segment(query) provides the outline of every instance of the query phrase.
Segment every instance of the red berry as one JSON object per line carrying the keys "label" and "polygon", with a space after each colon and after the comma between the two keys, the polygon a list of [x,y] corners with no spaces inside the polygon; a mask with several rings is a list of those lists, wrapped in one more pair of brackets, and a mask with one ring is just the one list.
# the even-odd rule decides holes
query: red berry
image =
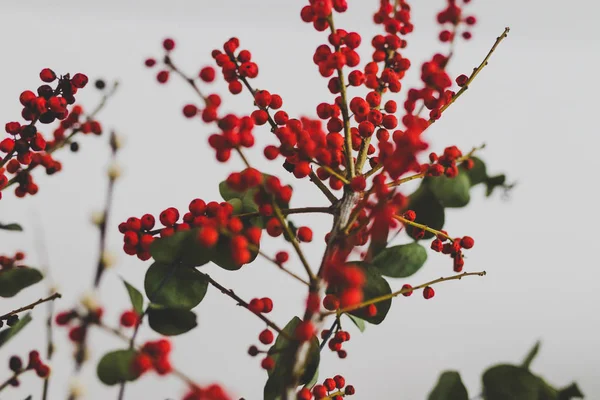
{"label": "red berry", "polygon": [[175,43],[173,39],[168,38],[163,41],[163,48],[168,51],[170,51],[174,49],[175,45]]}
{"label": "red berry", "polygon": [[130,311],[126,311],[121,315],[120,322],[124,327],[132,327],[136,325],[138,321],[138,316],[136,312],[131,310]]}
{"label": "red berry", "polygon": [[435,296],[435,292],[433,288],[429,286],[428,286],[423,289],[423,297],[426,299],[430,299]]}
{"label": "red berry", "polygon": [[161,70],[163,71],[159,71],[156,77],[157,81],[162,84],[166,83],[168,81],[169,77],[169,71],[165,70]]}
{"label": "red berry", "polygon": [[314,334],[314,327],[311,321],[301,321],[297,326],[295,330],[295,338],[300,341],[303,342],[310,340]]}
{"label": "red berry", "polygon": [[348,395],[354,395],[355,393],[355,388],[351,385],[347,385],[345,389],[345,394]]}
{"label": "red berry", "polygon": [[187,118],[191,118],[197,115],[198,111],[198,109],[195,105],[191,104],[187,104],[189,105],[184,106],[183,111],[184,116]]}
{"label": "red berry", "polygon": [[467,82],[468,81],[468,77],[464,74],[460,74],[456,79],[456,82],[459,87],[463,87]]}
{"label": "red berry", "polygon": [[85,74],[77,73],[71,78],[71,82],[76,88],[80,89],[83,88],[87,85],[88,81],[88,77]]}
{"label": "red berry", "polygon": [[136,375],[140,375],[146,372],[151,369],[152,365],[152,360],[149,355],[143,353],[139,353],[134,359],[131,368]]}
{"label": "red berry", "polygon": [[310,400],[312,399],[312,395],[309,389],[307,388],[302,388],[297,394],[296,400]]}
{"label": "red berry", "polygon": [[472,237],[468,236],[464,236],[460,241],[460,246],[465,249],[469,249],[473,247],[474,245],[474,240]]}
{"label": "red berry", "polygon": [[262,312],[264,313],[268,313],[272,311],[273,307],[273,302],[270,298],[266,297],[268,298],[263,298],[261,299],[263,303],[263,308]]}
{"label": "red berry", "polygon": [[44,364],[39,364],[35,369],[37,375],[41,378],[46,378],[49,376],[50,372],[50,367]]}
{"label": "red berry", "polygon": [[303,227],[298,228],[297,235],[299,240],[303,242],[311,242],[313,237],[313,233],[311,229],[303,226]]}
{"label": "red berry", "polygon": [[209,83],[215,80],[215,70],[212,66],[208,66],[203,68],[202,68],[200,72],[199,73],[199,77],[205,82]]}
{"label": "red berry", "polygon": [[345,379],[344,377],[340,375],[336,375],[333,379],[334,379],[336,386],[338,389],[342,389],[345,385]]}
{"label": "red berry", "polygon": [[333,311],[338,309],[340,305],[340,303],[338,299],[335,295],[329,294],[324,297],[323,302],[323,307],[329,311]]}
{"label": "red berry", "polygon": [[315,385],[312,390],[313,394],[315,397],[315,399],[321,399],[327,396],[327,390],[325,386],[321,385]]}
{"label": "red berry", "polygon": [[56,79],[56,75],[52,70],[48,68],[43,68],[40,73],[40,77],[42,81],[48,83],[52,82]]}
{"label": "red berry", "polygon": [[403,296],[408,297],[413,294],[412,286],[408,284],[404,284],[402,287],[402,290],[404,290]]}
{"label": "red berry", "polygon": [[272,343],[274,339],[274,336],[271,330],[265,329],[259,334],[259,338],[258,336],[260,342],[266,345]]}
{"label": "red berry", "polygon": [[333,391],[336,387],[336,385],[335,381],[331,378],[327,378],[323,383],[323,385],[329,392]]}
{"label": "red berry", "polygon": [[208,248],[213,247],[217,243],[219,238],[219,234],[217,230],[209,226],[204,227],[199,230],[197,238],[200,244],[204,247]]}
{"label": "red berry", "polygon": [[261,363],[261,367],[266,370],[270,370],[275,366],[275,362],[271,357],[267,356],[267,357],[263,359]]}
{"label": "red berry", "polygon": [[254,298],[249,302],[248,307],[249,310],[257,314],[263,312],[264,308],[264,303],[262,299]]}

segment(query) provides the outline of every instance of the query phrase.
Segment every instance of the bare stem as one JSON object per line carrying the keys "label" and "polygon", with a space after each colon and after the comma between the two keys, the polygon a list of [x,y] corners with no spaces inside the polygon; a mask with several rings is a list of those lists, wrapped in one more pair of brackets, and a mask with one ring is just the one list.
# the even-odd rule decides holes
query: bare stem
{"label": "bare stem", "polygon": [[452,276],[439,278],[422,284],[415,287],[407,288],[402,289],[387,295],[377,297],[364,302],[335,311],[330,311],[321,313],[321,317],[323,318],[329,315],[335,314],[339,315],[359,309],[369,305],[374,304],[391,299],[400,295],[442,282],[453,280],[459,280],[467,276],[485,276],[487,271],[482,271],[480,272],[471,272],[473,273],[466,272]]}
{"label": "bare stem", "polygon": [[38,300],[30,304],[14,310],[1,316],[0,315],[0,320],[4,320],[13,315],[18,314],[24,311],[30,310],[37,306],[37,305],[50,301],[52,301],[58,298],[62,298],[60,293],[55,293],[45,298],[41,298]]}

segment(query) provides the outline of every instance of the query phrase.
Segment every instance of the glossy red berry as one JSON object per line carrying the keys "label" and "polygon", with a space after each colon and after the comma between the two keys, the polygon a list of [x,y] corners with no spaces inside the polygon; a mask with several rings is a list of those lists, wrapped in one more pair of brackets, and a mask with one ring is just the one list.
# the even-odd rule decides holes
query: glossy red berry
{"label": "glossy red berry", "polygon": [[271,330],[265,329],[259,335],[259,341],[264,344],[267,345],[272,343],[274,339],[274,336]]}
{"label": "glossy red berry", "polygon": [[460,246],[465,249],[471,249],[474,245],[474,240],[472,237],[468,236],[464,236],[460,241]]}
{"label": "glossy red berry", "polygon": [[433,288],[429,286],[428,286],[423,289],[423,297],[426,299],[430,299],[435,296],[435,292]]}
{"label": "glossy red berry", "polygon": [[408,297],[412,295],[413,293],[412,286],[408,284],[404,284],[402,287],[402,290],[406,292],[403,293],[403,296]]}
{"label": "glossy red berry", "polygon": [[266,370],[270,370],[274,368],[275,364],[275,361],[269,356],[268,356],[264,358],[261,363],[261,367]]}
{"label": "glossy red berry", "polygon": [[45,68],[41,70],[40,75],[40,79],[44,82],[48,83],[53,82],[56,78],[56,74],[52,70],[48,68]]}
{"label": "glossy red berry", "polygon": [[128,311],[126,311],[121,315],[120,320],[121,325],[125,327],[131,327],[135,326],[138,322],[138,318],[139,318],[136,312],[132,310]]}
{"label": "glossy red berry", "polygon": [[174,49],[175,45],[175,44],[174,40],[170,38],[166,38],[163,42],[163,47],[166,51],[170,51]]}
{"label": "glossy red berry", "polygon": [[313,238],[313,233],[311,229],[303,226],[303,227],[298,228],[297,235],[299,240],[303,242],[311,242]]}
{"label": "glossy red berry", "polygon": [[310,340],[314,334],[314,327],[311,321],[301,321],[296,327],[294,336],[298,341],[303,342]]}

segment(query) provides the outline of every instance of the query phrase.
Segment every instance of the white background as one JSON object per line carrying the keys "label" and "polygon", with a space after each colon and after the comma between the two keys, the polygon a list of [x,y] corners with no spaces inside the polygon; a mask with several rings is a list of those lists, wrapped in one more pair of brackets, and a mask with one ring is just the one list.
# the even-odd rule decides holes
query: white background
{"label": "white background", "polygon": [[[482,58],[506,25],[512,32],[466,94],[425,134],[435,151],[453,143],[466,150],[485,142],[484,158],[491,173],[504,172],[519,183],[507,203],[498,194],[485,200],[482,187],[474,191],[469,208],[448,211],[446,228],[455,236],[470,234],[477,244],[468,254],[466,271],[487,270],[488,276],[438,285],[436,298],[426,302],[420,295],[396,300],[384,324],[368,327],[364,335],[347,323],[352,336],[346,361],[324,350],[321,379],[339,373],[357,388],[358,399],[389,398],[424,399],[443,369],[459,370],[472,396],[479,394],[481,373],[494,362],[519,362],[537,338],[544,342],[532,369],[559,387],[576,380],[589,400],[600,397],[598,370],[600,364],[597,245],[597,113],[599,32],[595,28],[598,8],[587,1],[560,2],[536,0],[495,2],[475,0],[467,11],[480,19],[471,42],[460,41],[450,68],[452,74],[468,73]],[[117,224],[130,216],[159,212],[170,205],[184,209],[192,198],[219,199],[217,185],[231,171],[242,167],[238,159],[224,165],[217,163],[206,141],[213,128],[182,118],[181,106],[198,101],[182,81],[174,80],[162,88],[143,66],[144,57],[161,54],[160,41],[169,35],[178,41],[173,57],[190,75],[212,62],[210,51],[235,34],[251,52],[261,71],[253,85],[281,94],[289,115],[314,115],[317,103],[333,100],[311,59],[315,48],[327,39],[298,18],[303,1],[198,1],[93,2],[70,1],[2,3],[0,9],[2,64],[0,107],[3,123],[20,118],[19,92],[39,86],[38,72],[46,66],[60,73],[84,72],[92,78],[119,79],[122,87],[100,116],[105,128],[117,130],[126,139],[120,158],[124,173],[116,189],[114,213],[110,221],[109,246],[119,256],[116,269],[106,274],[99,296],[106,309],[106,322],[115,325],[128,300],[119,275],[141,288],[147,265],[122,253]],[[65,170],[49,178],[38,174],[40,194],[23,200],[7,192],[0,202],[0,222],[22,222],[24,233],[0,233],[1,252],[25,250],[32,265],[39,265],[45,258],[35,246],[35,239],[43,235],[52,276],[64,297],[55,304],[60,310],[72,306],[91,285],[97,252],[98,233],[89,222],[91,212],[103,208],[108,154],[107,136],[82,138],[80,153],[60,152]],[[245,351],[264,327],[262,322],[211,288],[197,311],[199,328],[174,340],[173,363],[201,383],[222,382],[236,396],[259,400],[267,373]],[[268,295],[276,301],[272,317],[282,326],[303,308],[304,289],[262,260],[233,274],[208,265],[205,271],[246,299]],[[404,55],[413,60],[413,67],[403,86],[416,87],[420,63],[446,47],[438,42],[435,14],[445,6],[443,1],[412,2],[415,27]],[[101,331],[91,332],[92,358],[81,377],[89,399],[109,399],[117,397],[117,389],[106,387],[95,378],[95,363],[104,352],[124,345]],[[350,1],[350,11],[336,18],[336,26],[363,34],[363,61],[371,53],[370,38],[382,30],[370,20],[379,1]],[[127,399],[179,399],[186,390],[179,380],[148,375],[127,387]],[[56,331],[58,352],[52,363],[51,399],[65,399],[72,373],[71,346],[64,328]],[[33,312],[34,322],[0,352],[0,359],[45,347],[44,306]],[[326,201],[309,183],[281,173],[295,188],[292,206],[325,205]],[[448,258],[432,253],[426,267],[407,281],[416,284],[452,273]],[[305,246],[311,262],[319,262],[329,218],[293,218],[319,232],[313,244]],[[250,94],[228,95],[222,81],[205,89],[223,94],[224,109],[240,114],[252,112]],[[256,129],[257,147],[247,155],[255,166],[274,171],[280,163],[267,163],[261,155],[264,145],[276,142],[265,127]],[[41,382],[31,375],[22,378],[22,388],[5,390],[1,399],[40,398]],[[1,314],[40,297],[46,289],[40,283],[15,298],[1,301]],[[91,84],[78,98],[90,110],[100,97]],[[274,239],[263,248],[272,253],[287,245]],[[139,339],[156,339],[157,335],[144,328]],[[2,360],[0,379],[10,374]],[[404,281],[392,280],[392,288],[400,288]]]}

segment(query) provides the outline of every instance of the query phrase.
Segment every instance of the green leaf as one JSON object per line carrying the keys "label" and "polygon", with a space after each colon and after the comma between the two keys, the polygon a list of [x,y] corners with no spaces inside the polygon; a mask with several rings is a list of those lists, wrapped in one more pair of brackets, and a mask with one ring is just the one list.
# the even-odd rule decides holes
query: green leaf
{"label": "green leaf", "polygon": [[138,376],[133,371],[131,367],[137,353],[132,349],[128,349],[124,350],[119,350],[110,352],[104,355],[97,366],[97,373],[98,377],[104,384],[112,386],[127,381],[134,381]]}
{"label": "green leaf", "polygon": [[146,273],[144,285],[146,296],[154,303],[165,307],[174,308],[178,308],[188,310],[193,308],[202,301],[206,293],[208,286],[208,279],[205,275],[194,268],[181,265],[169,265],[156,262],[150,266]]}
{"label": "green leaf", "polygon": [[187,241],[189,236],[189,231],[179,231],[168,237],[155,239],[150,246],[150,252],[155,261],[167,264],[179,261],[185,241]]}
{"label": "green leaf", "polygon": [[372,260],[371,264],[378,269],[381,274],[385,276],[397,278],[409,277],[414,274],[423,266],[427,259],[427,250],[417,242],[403,245],[392,246],[382,251]]}
{"label": "green leaf", "polygon": [[576,383],[573,383],[568,386],[564,388],[559,390],[558,395],[558,400],[569,400],[575,398],[584,398],[584,394],[581,392]]}
{"label": "green leaf", "polygon": [[[275,367],[267,372],[269,376],[264,389],[264,400],[280,400],[284,387],[288,386],[287,380],[291,375],[291,371],[295,357],[295,353],[299,342],[294,340],[289,340],[285,335],[278,335],[274,345],[269,350],[269,354],[275,362]],[[305,365],[305,369],[302,374],[299,384],[304,385],[310,382],[314,377],[319,365],[320,360],[319,341],[315,335],[310,342],[310,348]],[[285,327],[283,330],[289,337],[294,337],[294,333],[296,328],[301,321],[298,317],[294,317]]]}
{"label": "green leaf", "polygon": [[[440,230],[443,228],[445,221],[445,213],[444,208],[437,198],[427,186],[421,186],[417,191],[409,196],[409,204],[408,209],[415,211],[416,215],[416,218],[415,222],[425,225],[433,229]],[[416,229],[411,226],[406,226],[406,231],[409,236],[415,238]],[[427,239],[431,238],[435,235],[429,232],[425,232],[423,239]]]}
{"label": "green leaf", "polygon": [[459,168],[466,173],[469,177],[471,186],[475,186],[476,185],[484,182],[487,178],[487,171],[485,163],[480,159],[476,157],[471,157],[471,159],[474,163],[471,169],[467,170],[463,167]]}
{"label": "green leaf", "polygon": [[485,181],[486,189],[486,196],[489,197],[494,192],[495,188],[504,186],[504,185],[506,181],[506,176],[503,174],[495,176],[492,177],[488,177]]}
{"label": "green leaf", "polygon": [[484,373],[482,378],[483,384],[483,392],[486,400],[536,400],[539,398],[541,386],[538,378],[525,368],[519,366],[507,365],[497,365],[489,369]]}
{"label": "green leaf", "polygon": [[445,371],[440,376],[436,385],[429,395],[427,400],[468,400],[468,392],[462,381],[459,373],[455,371]]}
{"label": "green leaf", "polygon": [[530,365],[533,360],[537,355],[539,351],[540,343],[540,341],[537,341],[533,347],[529,352],[521,365],[524,368],[529,369]]}
{"label": "green leaf", "polygon": [[244,209],[242,200],[241,200],[238,198],[232,198],[226,201],[233,206],[233,214],[235,215],[240,214],[245,211],[242,210]]}
{"label": "green leaf", "polygon": [[23,231],[23,229],[20,224],[14,223],[4,224],[0,223],[0,230],[17,231]]}
{"label": "green leaf", "polygon": [[16,324],[1,331],[0,332],[0,347],[4,345],[7,342],[26,326],[32,319],[30,313],[28,313],[20,317]]}
{"label": "green leaf", "polygon": [[424,184],[428,185],[432,193],[434,194],[444,207],[451,208],[458,208],[466,206],[470,200],[470,191],[471,183],[469,177],[466,173],[459,170],[457,177],[449,178],[444,175],[437,177],[429,177],[424,180]]}
{"label": "green leaf", "polygon": [[125,286],[128,292],[131,302],[132,306],[134,310],[138,315],[142,315],[143,311],[143,296],[139,290],[138,290],[126,281],[122,279]]}
{"label": "green leaf", "polygon": [[23,289],[36,283],[42,280],[43,276],[39,270],[27,267],[14,267],[9,269],[0,271],[0,297],[12,297],[18,293]]}
{"label": "green leaf", "polygon": [[360,331],[360,332],[364,332],[366,328],[365,321],[362,319],[351,314],[346,314],[349,318]]}
{"label": "green leaf", "polygon": [[189,331],[197,326],[196,315],[191,311],[183,309],[171,308],[160,308],[150,307],[148,310],[148,320],[151,328],[158,333],[167,336],[173,336],[182,334]]}

